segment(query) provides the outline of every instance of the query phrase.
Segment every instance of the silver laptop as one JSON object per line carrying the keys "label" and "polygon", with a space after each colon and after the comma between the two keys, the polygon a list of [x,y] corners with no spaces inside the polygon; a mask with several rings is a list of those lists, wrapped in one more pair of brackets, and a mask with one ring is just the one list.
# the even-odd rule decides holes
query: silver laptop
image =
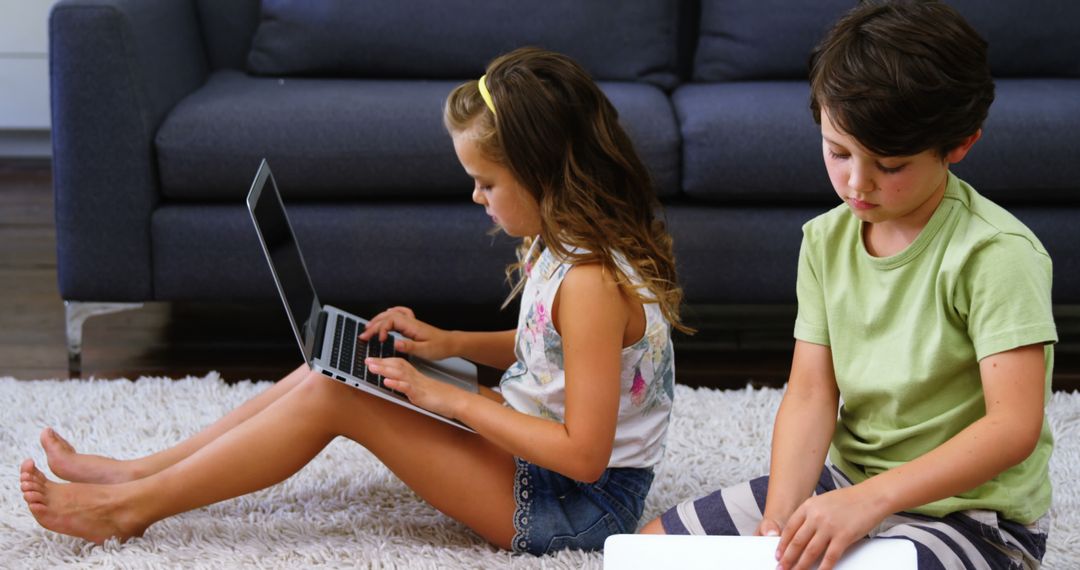
{"label": "silver laptop", "polygon": [[[778,565],[774,555],[780,537],[656,535],[611,535],[605,541],[603,570],[653,570],[657,568],[677,568],[681,570],[774,570]],[[858,541],[849,548],[835,566],[835,570],[917,570],[917,552],[913,543],[907,540],[892,538],[871,538]]]}
{"label": "silver laptop", "polygon": [[461,358],[450,358],[434,361],[397,353],[393,347],[394,333],[383,343],[376,336],[365,342],[358,338],[368,321],[332,306],[321,304],[315,291],[268,163],[264,158],[258,169],[246,202],[289,320],[304,358],[311,369],[350,386],[468,431],[473,431],[461,422],[439,415],[412,404],[404,395],[385,386],[382,377],[369,371],[364,364],[364,357],[399,357],[407,359],[420,372],[431,378],[451,384],[473,393],[478,393],[477,370],[475,365]]}

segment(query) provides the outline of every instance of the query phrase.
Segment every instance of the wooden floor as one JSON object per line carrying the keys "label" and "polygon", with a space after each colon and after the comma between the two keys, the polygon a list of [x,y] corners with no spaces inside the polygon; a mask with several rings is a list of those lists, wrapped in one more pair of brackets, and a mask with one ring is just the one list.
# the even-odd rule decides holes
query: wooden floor
{"label": "wooden floor", "polygon": [[[298,364],[298,352],[279,303],[149,303],[144,308],[89,319],[83,331],[82,377],[115,378],[119,377],[204,375],[217,370],[225,380],[277,379]],[[63,306],[57,287],[53,202],[49,164],[42,161],[0,161],[0,375],[24,379],[67,377]],[[695,337],[676,336],[678,382],[690,385],[732,388],[784,385],[790,367],[791,331],[795,307],[694,307],[687,308],[687,322],[701,330]],[[1060,307],[1058,321],[1060,337],[1054,383],[1055,389],[1080,390],[1080,311],[1075,307]],[[513,327],[516,313],[480,315],[457,307],[419,307],[420,314],[440,326],[464,328]],[[497,372],[486,370],[485,381],[497,380]],[[376,307],[345,307],[364,314]]]}

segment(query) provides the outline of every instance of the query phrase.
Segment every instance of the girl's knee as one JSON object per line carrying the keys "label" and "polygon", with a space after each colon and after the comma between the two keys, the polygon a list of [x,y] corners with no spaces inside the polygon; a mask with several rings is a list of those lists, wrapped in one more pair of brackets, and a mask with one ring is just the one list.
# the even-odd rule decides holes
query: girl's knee
{"label": "girl's knee", "polygon": [[337,405],[351,400],[350,396],[355,395],[357,391],[345,385],[318,372],[312,371],[303,376],[293,391],[297,396],[322,405]]}

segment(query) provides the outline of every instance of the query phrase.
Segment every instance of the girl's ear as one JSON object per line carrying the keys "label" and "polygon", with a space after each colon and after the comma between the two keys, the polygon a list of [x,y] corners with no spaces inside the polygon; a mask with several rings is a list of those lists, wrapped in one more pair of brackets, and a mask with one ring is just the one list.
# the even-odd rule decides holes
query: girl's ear
{"label": "girl's ear", "polygon": [[981,128],[968,137],[959,145],[948,152],[945,157],[947,163],[952,164],[960,162],[970,150],[977,140],[981,139]]}

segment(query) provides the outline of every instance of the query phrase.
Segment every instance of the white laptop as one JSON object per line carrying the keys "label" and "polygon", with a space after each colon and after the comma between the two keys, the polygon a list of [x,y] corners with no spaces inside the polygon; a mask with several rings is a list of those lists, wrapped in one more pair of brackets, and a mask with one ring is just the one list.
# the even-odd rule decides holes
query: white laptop
{"label": "white laptop", "polygon": [[429,377],[474,393],[478,393],[477,370],[475,365],[461,358],[450,358],[437,361],[431,361],[395,352],[392,337],[381,343],[376,336],[365,342],[358,338],[368,321],[332,306],[321,304],[316,294],[281,198],[268,164],[265,158],[260,164],[246,201],[266,258],[302,354],[311,369],[340,382],[468,431],[473,431],[461,422],[439,415],[412,404],[404,395],[385,386],[382,377],[369,371],[364,364],[364,357],[400,357],[408,359],[417,370]]}
{"label": "white laptop", "polygon": [[[612,535],[606,539],[604,551],[604,570],[655,570],[659,568],[676,568],[682,570],[775,570],[778,564],[774,555],[780,537],[656,535]],[[914,543],[901,539],[876,538],[861,540],[849,548],[836,566],[834,570],[917,570],[917,555]]]}

